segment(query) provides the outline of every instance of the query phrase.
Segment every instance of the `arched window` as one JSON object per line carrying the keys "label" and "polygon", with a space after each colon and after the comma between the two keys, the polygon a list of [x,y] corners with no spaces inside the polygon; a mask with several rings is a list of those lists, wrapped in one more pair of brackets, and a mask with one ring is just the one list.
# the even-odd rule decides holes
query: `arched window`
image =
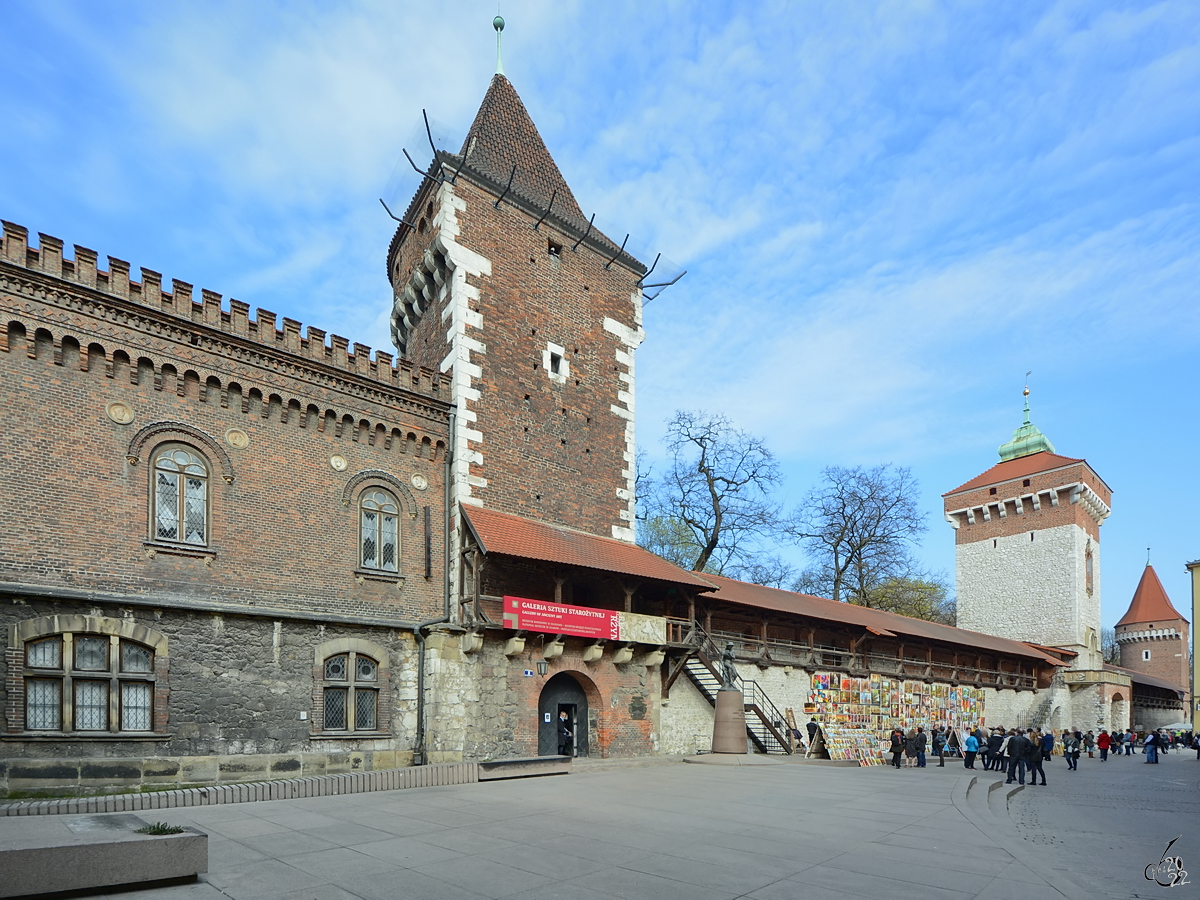
{"label": "arched window", "polygon": [[117,635],[65,632],[24,642],[25,730],[32,731],[77,732],[150,732],[154,727],[155,664],[153,647]]}
{"label": "arched window", "polygon": [[393,495],[380,489],[372,488],[363,492],[360,501],[360,564],[363,569],[391,572],[398,572],[399,542],[399,504]]}
{"label": "arched window", "polygon": [[209,537],[208,518],[208,465],[193,449],[179,445],[169,445],[156,454],[153,469],[153,491],[152,540],[207,547]]}
{"label": "arched window", "polygon": [[379,666],[375,659],[354,651],[325,658],[323,676],[323,731],[328,732],[376,732],[379,728]]}

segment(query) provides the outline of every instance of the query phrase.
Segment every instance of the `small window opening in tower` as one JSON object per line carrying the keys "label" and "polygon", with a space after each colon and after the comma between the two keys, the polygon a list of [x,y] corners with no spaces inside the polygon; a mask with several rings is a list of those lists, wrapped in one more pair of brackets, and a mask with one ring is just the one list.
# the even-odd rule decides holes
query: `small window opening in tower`
{"label": "small window opening in tower", "polygon": [[536,336],[536,333],[537,335],[536,329],[531,329],[531,336]]}
{"label": "small window opening in tower", "polygon": [[426,214],[429,219],[433,219],[433,206],[432,202],[427,204],[426,210]]}
{"label": "small window opening in tower", "polygon": [[417,229],[418,233],[422,234],[426,231],[427,223],[425,217],[423,217],[419,220]]}
{"label": "small window opening in tower", "polygon": [[998,547],[998,542],[995,538],[993,541],[993,547],[996,548]]}
{"label": "small window opening in tower", "polygon": [[1151,650],[1143,650],[1143,660],[1148,662],[1151,658]]}
{"label": "small window opening in tower", "polygon": [[569,413],[568,412],[566,408],[562,408],[560,413],[564,416],[565,416]]}
{"label": "small window opening in tower", "polygon": [[562,355],[555,353],[550,353],[550,371],[554,374],[560,374],[562,359]]}
{"label": "small window opening in tower", "polygon": [[989,489],[989,494],[992,495],[996,495],[997,493],[997,488],[994,487]]}
{"label": "small window opening in tower", "polygon": [[549,255],[556,258],[560,257],[562,249],[562,244],[548,238],[548,251]]}
{"label": "small window opening in tower", "polygon": [[1030,534],[1030,539],[1032,543],[1034,540],[1034,535],[1035,533],[1031,531]]}
{"label": "small window opening in tower", "polygon": [[1024,487],[1028,487],[1032,484],[1031,483],[1030,479],[1024,479],[1023,481],[1023,485]]}

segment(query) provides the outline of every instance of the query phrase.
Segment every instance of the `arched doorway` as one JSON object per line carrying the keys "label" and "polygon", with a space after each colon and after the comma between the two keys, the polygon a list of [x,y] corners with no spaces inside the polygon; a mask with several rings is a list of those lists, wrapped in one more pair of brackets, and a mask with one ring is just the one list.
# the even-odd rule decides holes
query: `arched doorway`
{"label": "arched doorway", "polygon": [[1111,705],[1111,712],[1109,720],[1110,726],[1110,730],[1117,729],[1126,729],[1130,726],[1129,715],[1129,705],[1121,693],[1115,693],[1112,698]]}
{"label": "arched doorway", "polygon": [[571,755],[584,757],[589,755],[589,721],[587,696],[581,684],[570,673],[560,672],[548,680],[541,692],[538,709],[539,727],[538,756],[558,755],[558,721],[560,712],[565,712],[574,738]]}

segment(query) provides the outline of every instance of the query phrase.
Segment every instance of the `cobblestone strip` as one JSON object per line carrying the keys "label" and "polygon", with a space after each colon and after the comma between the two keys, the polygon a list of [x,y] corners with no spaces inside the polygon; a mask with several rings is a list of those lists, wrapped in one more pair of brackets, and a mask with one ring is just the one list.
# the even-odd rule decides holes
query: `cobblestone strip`
{"label": "cobblestone strip", "polygon": [[458,785],[478,782],[478,764],[474,762],[454,763],[260,782],[208,786],[186,789],[82,798],[14,802],[0,805],[0,816],[21,816],[121,812],[338,795],[440,785]]}

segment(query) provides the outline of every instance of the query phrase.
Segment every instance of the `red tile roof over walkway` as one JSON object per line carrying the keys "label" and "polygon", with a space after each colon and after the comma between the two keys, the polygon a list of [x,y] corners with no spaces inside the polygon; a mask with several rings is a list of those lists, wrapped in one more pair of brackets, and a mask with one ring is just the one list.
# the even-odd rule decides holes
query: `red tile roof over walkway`
{"label": "red tile roof over walkway", "polygon": [[908,636],[981,649],[989,652],[1023,656],[1061,667],[1066,663],[1028,644],[932,622],[809,595],[737,581],[724,577],[705,574],[704,578],[718,586],[718,591],[704,597],[747,606],[789,613],[794,615],[859,626],[881,636]]}
{"label": "red tile roof over walkway", "polygon": [[464,517],[485,552],[588,568],[687,586],[696,591],[711,591],[713,586],[695,574],[679,567],[636,545],[485,508],[463,506]]}

